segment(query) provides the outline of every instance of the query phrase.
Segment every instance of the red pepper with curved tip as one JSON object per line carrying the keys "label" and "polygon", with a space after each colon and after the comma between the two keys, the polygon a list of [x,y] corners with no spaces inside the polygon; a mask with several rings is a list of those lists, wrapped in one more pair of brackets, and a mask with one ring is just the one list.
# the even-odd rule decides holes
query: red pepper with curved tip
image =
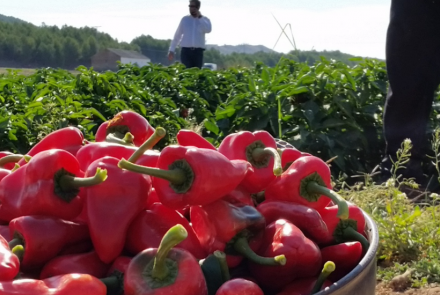
{"label": "red pepper with curved tip", "polygon": [[15,168],[15,164],[19,162],[24,156],[20,154],[16,154],[6,151],[2,151],[4,152],[0,152],[0,170],[2,169],[11,170]]}
{"label": "red pepper with curved tip", "polygon": [[264,216],[267,224],[269,224],[279,219],[285,219],[297,226],[307,237],[319,244],[326,243],[330,233],[325,222],[324,221],[318,211],[312,208],[300,204],[283,201],[267,200],[261,203],[257,206],[257,210]]}
{"label": "red pepper with curved tip", "polygon": [[178,209],[186,207],[188,205],[202,205],[210,203],[223,197],[235,189],[252,169],[248,162],[241,160],[230,160],[217,151],[203,148],[169,145],[162,150],[157,164],[157,168],[153,168],[137,165],[123,159],[119,164],[121,168],[153,176],[153,185],[162,204],[173,209]]}
{"label": "red pepper with curved tip", "polygon": [[7,241],[4,237],[0,236],[0,281],[7,281],[12,280],[16,277],[19,272],[20,268],[20,264],[19,257],[13,253],[10,249]]}
{"label": "red pepper with curved tip", "polygon": [[95,175],[89,178],[75,177],[82,176],[84,172],[80,170],[79,164],[76,158],[70,153],[64,150],[56,149],[44,151],[39,153],[32,158],[27,165],[23,166],[4,178],[0,183],[0,219],[9,221],[17,217],[29,215],[47,215],[69,220],[75,217],[82,211],[83,201],[79,196],[80,188],[88,186],[92,186],[103,182],[106,178],[106,170],[97,170]]}
{"label": "red pepper with curved tip", "polygon": [[[92,175],[97,169],[104,169],[108,171],[108,181],[98,185],[89,187],[84,190],[86,214],[86,217],[90,232],[90,236],[97,254],[103,262],[109,263],[119,256],[123,250],[127,231],[132,222],[143,209],[145,204],[145,199],[148,195],[151,188],[151,178],[147,175],[140,174],[118,168],[119,159],[108,157],[104,157],[91,163],[85,172],[85,176]],[[111,211],[111,218],[108,217]]]}
{"label": "red pepper with curved tip", "polygon": [[208,149],[217,150],[216,147],[203,137],[194,131],[185,129],[180,129],[182,130],[179,130],[176,136],[177,141],[179,145],[184,146],[194,146],[200,148],[204,148]]}
{"label": "red pepper with curved tip", "polygon": [[206,282],[202,271],[196,258],[191,254],[183,249],[173,248],[187,237],[187,232],[183,226],[179,224],[169,229],[162,239],[159,248],[150,248],[141,252],[133,258],[127,269],[124,279],[124,289],[125,295],[131,295],[140,294],[147,295],[151,294],[158,295],[167,295],[171,294],[188,295],[208,295]]}
{"label": "red pepper with curved tip", "polygon": [[86,295],[107,295],[107,288],[105,284],[97,278],[86,274],[65,274],[41,280],[31,279],[18,279],[13,281],[1,282],[1,286],[0,295],[16,295],[18,294],[23,295],[77,295],[81,294]]}
{"label": "red pepper with curved tip", "polygon": [[177,224],[181,224],[186,229],[188,237],[176,246],[189,252],[198,259],[202,259],[206,257],[207,253],[202,247],[189,222],[186,218],[175,210],[166,207],[160,203],[155,203],[150,206],[150,208],[139,213],[135,220],[131,224],[127,232],[126,242],[125,246],[128,251],[133,254],[137,254],[145,249],[158,247],[163,236],[169,228]]}
{"label": "red pepper with curved tip", "polygon": [[[54,149],[61,149],[66,151],[70,153],[75,156],[78,150],[83,146],[84,138],[83,133],[78,128],[74,127],[64,127],[66,128],[59,129],[48,134],[29,150],[26,154],[27,155],[32,157],[43,151]],[[18,163],[21,167],[27,164],[26,159],[22,159]]]}
{"label": "red pepper with curved tip", "polygon": [[214,295],[234,295],[238,294],[245,295],[264,295],[264,294],[260,287],[255,283],[249,280],[244,279],[240,278],[236,278],[228,281],[223,284],[217,291]]}
{"label": "red pepper with curved tip", "polygon": [[252,275],[258,282],[261,287],[273,291],[279,291],[297,278],[302,278],[316,276],[319,272],[321,265],[321,253],[319,247],[311,240],[305,237],[299,228],[290,222],[284,219],[280,219],[267,225],[264,234],[256,237],[263,239],[261,246],[257,249],[256,253],[262,256],[272,257],[277,255],[284,254],[287,261],[286,265],[274,266],[259,265],[251,261],[248,262],[250,271]]}
{"label": "red pepper with curved tip", "polygon": [[80,242],[89,239],[89,231],[86,224],[80,224],[52,217],[44,216],[24,216],[12,220],[9,225],[10,233],[13,238],[9,243],[11,249],[17,245],[23,245],[25,249],[23,257],[21,261],[21,268],[25,270],[29,270],[41,267],[47,262],[54,257],[66,246]]}
{"label": "red pepper with curved tip", "polygon": [[264,230],[266,224],[264,218],[261,214],[255,207],[238,203],[233,204],[223,199],[220,199],[212,203],[201,206],[192,206],[190,209],[190,219],[195,232],[205,250],[209,253],[213,253],[217,250],[231,255],[227,258],[229,267],[235,267],[241,260],[244,257],[259,264],[270,265],[281,265],[286,263],[285,258],[283,254],[265,257],[258,256],[250,247],[248,242],[251,237]]}
{"label": "red pepper with curved tip", "polygon": [[314,294],[332,285],[333,283],[327,279],[335,270],[335,264],[331,261],[327,261],[324,265],[322,270],[320,274],[316,279],[316,277],[304,278],[295,280],[291,283],[285,287],[283,289],[280,293],[277,293],[277,295],[309,295]]}
{"label": "red pepper with curved tip", "polygon": [[346,220],[342,220],[337,217],[338,208],[335,206],[328,207],[320,211],[320,213],[329,230],[330,235],[326,237],[327,243],[324,244],[330,245],[336,243],[352,242],[357,241],[361,243],[362,247],[363,254],[365,254],[369,247],[369,243],[366,238],[365,231],[365,223],[366,225],[365,217],[361,209],[357,206],[353,204],[349,204],[348,206],[350,218]]}
{"label": "red pepper with curved tip", "polygon": [[86,253],[65,255],[56,257],[47,262],[42,269],[40,275],[40,279],[44,279],[55,276],[60,275],[73,273],[84,274],[88,274],[98,278],[105,278],[110,266],[110,264],[105,263],[100,260],[99,257],[95,251]]}
{"label": "red pepper with curved tip", "polygon": [[330,261],[334,262],[336,266],[336,270],[329,276],[329,279],[335,282],[339,280],[345,276],[356,267],[359,263],[363,256],[362,246],[360,242],[346,242],[321,248],[321,252],[323,261]]}
{"label": "red pepper with curved tip", "polygon": [[259,131],[252,133],[248,131],[241,131],[241,132],[230,134],[223,139],[218,149],[218,151],[231,160],[236,160],[238,159],[245,160],[252,164],[253,168],[253,172],[249,173],[240,185],[251,193],[257,193],[265,189],[277,176],[281,175],[282,171],[280,156],[279,156],[275,139],[266,131]]}
{"label": "red pepper with curved tip", "polygon": [[323,209],[332,201],[339,206],[338,218],[348,219],[348,210],[346,201],[340,196],[332,190],[331,183],[331,174],[330,169],[326,163],[318,157],[312,156],[304,156],[294,161],[286,171],[279,177],[274,180],[265,190],[265,198],[268,200],[274,200],[298,203],[312,208],[318,210]]}
{"label": "red pepper with curved tip", "polygon": [[95,142],[101,142],[106,141],[107,136],[111,136],[112,140],[117,138],[122,139],[129,131],[134,137],[133,142],[135,146],[140,146],[154,133],[155,129],[149,124],[148,120],[139,114],[132,111],[126,110],[116,114],[112,119],[105,122],[100,125],[95,135]]}

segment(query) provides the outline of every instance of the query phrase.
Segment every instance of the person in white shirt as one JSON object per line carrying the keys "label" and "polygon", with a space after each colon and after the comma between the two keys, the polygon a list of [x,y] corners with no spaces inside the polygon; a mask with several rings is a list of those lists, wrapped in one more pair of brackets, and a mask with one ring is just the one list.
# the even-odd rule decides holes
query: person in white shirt
{"label": "person in white shirt", "polygon": [[184,16],[181,20],[169,48],[168,59],[172,61],[175,55],[174,53],[177,46],[180,42],[181,52],[181,61],[187,68],[196,67],[201,68],[203,65],[203,55],[205,48],[205,34],[211,32],[212,28],[211,21],[206,16],[202,16],[200,10],[201,2],[198,0],[190,0],[189,9],[190,15]]}

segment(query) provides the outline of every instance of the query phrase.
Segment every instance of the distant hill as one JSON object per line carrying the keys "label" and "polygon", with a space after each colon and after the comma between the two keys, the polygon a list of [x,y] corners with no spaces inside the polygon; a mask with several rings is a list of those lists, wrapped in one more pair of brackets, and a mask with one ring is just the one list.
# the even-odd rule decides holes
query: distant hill
{"label": "distant hill", "polygon": [[11,16],[7,16],[0,14],[0,21],[4,22],[13,23],[28,23],[22,20]]}
{"label": "distant hill", "polygon": [[221,54],[223,54],[227,55],[235,52],[236,53],[253,54],[259,52],[271,53],[275,53],[277,52],[273,50],[266,47],[262,45],[251,45],[247,44],[235,45],[222,45],[208,44],[206,45],[207,49],[214,49],[218,50]]}

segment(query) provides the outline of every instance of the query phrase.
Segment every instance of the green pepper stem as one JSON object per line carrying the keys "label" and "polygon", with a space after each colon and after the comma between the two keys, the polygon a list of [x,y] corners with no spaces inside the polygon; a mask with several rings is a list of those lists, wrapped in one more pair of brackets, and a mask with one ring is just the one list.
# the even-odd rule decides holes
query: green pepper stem
{"label": "green pepper stem", "polygon": [[128,146],[134,146],[133,140],[134,138],[134,136],[129,132],[128,131],[122,139],[118,137],[111,133],[106,136],[106,142],[115,143]]}
{"label": "green pepper stem", "polygon": [[307,192],[309,193],[313,193],[322,195],[326,196],[332,200],[338,207],[337,217],[344,220],[348,219],[349,215],[349,211],[347,202],[338,194],[334,191],[313,181],[309,181],[307,185]]}
{"label": "green pepper stem", "polygon": [[134,164],[124,159],[121,159],[118,164],[119,167],[130,171],[149,175],[155,177],[161,178],[166,180],[173,184],[181,184],[186,182],[187,178],[183,170],[179,169],[165,170],[157,168],[153,168]]}
{"label": "green pepper stem", "polygon": [[106,169],[102,169],[98,167],[94,176],[86,178],[82,178],[76,177],[69,175],[64,175],[60,177],[59,181],[59,185],[62,190],[66,191],[70,189],[79,189],[77,188],[92,186],[97,185],[103,182],[107,179],[107,171]]}
{"label": "green pepper stem", "polygon": [[134,163],[148,150],[152,149],[166,134],[166,130],[165,129],[161,127],[157,127],[152,135],[136,150],[128,160],[129,162]]}
{"label": "green pepper stem", "polygon": [[5,164],[12,163],[16,163],[20,161],[24,156],[20,154],[13,154],[11,155],[10,155],[0,158],[0,168],[4,167]]}
{"label": "green pepper stem", "polygon": [[330,261],[327,261],[324,265],[322,270],[316,281],[314,286],[310,294],[314,294],[319,292],[321,290],[324,283],[328,276],[335,270],[335,266],[334,262]]}
{"label": "green pepper stem", "polygon": [[12,170],[11,168],[11,172],[13,172],[17,170],[17,169],[21,167],[18,163],[15,163],[14,167],[13,168]]}
{"label": "green pepper stem", "polygon": [[224,252],[220,251],[216,250],[218,251],[214,251],[213,255],[217,258],[220,264],[221,271],[223,279],[225,282],[229,280],[230,280],[230,274],[226,259],[226,255]]}
{"label": "green pepper stem", "polygon": [[273,172],[275,176],[280,176],[283,172],[280,155],[276,148],[267,147],[265,148],[256,148],[252,150],[252,157],[255,159],[260,159],[263,157],[267,155],[273,156],[274,160]]}
{"label": "green pepper stem", "polygon": [[250,247],[248,241],[246,237],[239,237],[235,242],[233,246],[235,251],[236,251],[253,262],[262,265],[268,265],[272,266],[285,265],[286,263],[286,259],[285,255],[280,255],[273,257],[264,257],[260,256],[253,251]]}
{"label": "green pepper stem", "polygon": [[349,241],[356,241],[361,242],[363,255],[368,251],[370,245],[368,240],[360,233],[358,231],[351,227],[346,227],[343,231],[343,232],[342,236],[344,240]]}
{"label": "green pepper stem", "polygon": [[14,254],[18,257],[21,262],[22,260],[23,259],[25,250],[23,246],[21,245],[17,245],[13,247],[11,251]]}
{"label": "green pepper stem", "polygon": [[23,244],[23,240],[20,238],[14,238],[8,242],[9,247],[11,250],[15,247],[18,246],[22,246]]}
{"label": "green pepper stem", "polygon": [[167,231],[162,239],[154,259],[154,262],[152,272],[152,278],[161,280],[165,278],[169,274],[169,270],[166,264],[166,259],[171,249],[181,242],[187,238],[188,234],[186,230],[181,224],[177,224],[171,228]]}

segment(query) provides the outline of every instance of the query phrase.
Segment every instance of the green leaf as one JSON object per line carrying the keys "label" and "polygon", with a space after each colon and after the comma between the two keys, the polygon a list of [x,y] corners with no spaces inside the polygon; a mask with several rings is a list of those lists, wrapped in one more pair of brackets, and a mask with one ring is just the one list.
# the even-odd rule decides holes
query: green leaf
{"label": "green leaf", "polygon": [[204,121],[204,125],[207,130],[214,133],[214,134],[218,135],[219,131],[220,131],[216,123],[213,119],[209,119]]}

